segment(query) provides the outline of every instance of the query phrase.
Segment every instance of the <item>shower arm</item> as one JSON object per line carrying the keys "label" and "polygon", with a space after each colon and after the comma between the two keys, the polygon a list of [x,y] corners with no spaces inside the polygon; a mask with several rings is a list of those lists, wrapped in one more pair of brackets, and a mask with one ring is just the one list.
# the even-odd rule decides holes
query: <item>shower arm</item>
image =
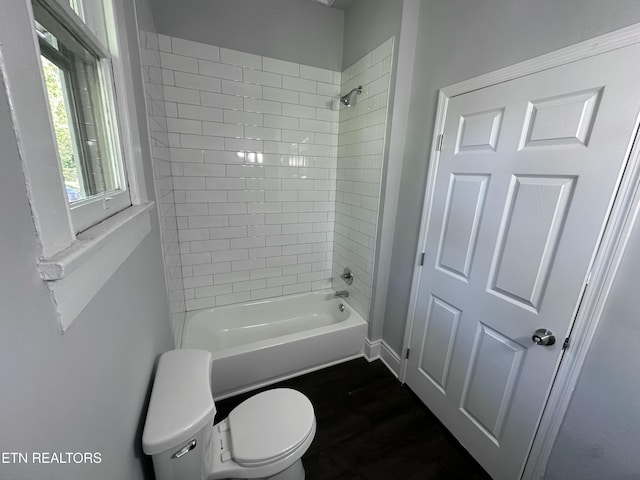
{"label": "shower arm", "polygon": [[352,106],[351,105],[351,98],[354,93],[356,93],[361,94],[363,88],[360,84],[360,86],[354,88],[348,93],[340,97],[340,99],[341,103],[348,107]]}

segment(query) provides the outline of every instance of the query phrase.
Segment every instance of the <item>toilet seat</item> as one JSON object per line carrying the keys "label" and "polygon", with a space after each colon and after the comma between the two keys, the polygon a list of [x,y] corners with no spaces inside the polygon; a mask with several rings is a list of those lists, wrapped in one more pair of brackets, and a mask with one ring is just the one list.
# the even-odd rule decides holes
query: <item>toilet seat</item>
{"label": "toilet seat", "polygon": [[280,388],[266,391],[249,398],[235,408],[229,415],[228,419],[231,453],[234,461],[239,465],[245,467],[256,467],[270,464],[279,461],[293,452],[315,433],[315,416],[312,404],[303,394],[292,389]]}

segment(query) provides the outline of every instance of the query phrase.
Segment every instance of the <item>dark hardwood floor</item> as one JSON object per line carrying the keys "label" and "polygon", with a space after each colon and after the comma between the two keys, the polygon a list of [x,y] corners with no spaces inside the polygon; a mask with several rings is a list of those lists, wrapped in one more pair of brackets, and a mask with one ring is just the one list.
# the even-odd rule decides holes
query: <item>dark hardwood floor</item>
{"label": "dark hardwood floor", "polygon": [[[317,431],[314,441],[303,458],[307,480],[440,480],[491,480],[484,471],[437,419],[407,387],[400,384],[380,361],[369,363],[362,358],[282,382],[269,387],[284,386],[301,391],[309,397],[314,406],[317,422]],[[259,391],[259,390],[217,402],[218,413],[216,421],[225,417],[240,402]]]}

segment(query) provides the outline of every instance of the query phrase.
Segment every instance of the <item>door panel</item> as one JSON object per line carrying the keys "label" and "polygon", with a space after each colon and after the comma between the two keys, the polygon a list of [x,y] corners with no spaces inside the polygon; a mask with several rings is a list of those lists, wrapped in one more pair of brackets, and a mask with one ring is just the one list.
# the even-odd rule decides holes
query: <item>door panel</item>
{"label": "door panel", "polygon": [[[640,105],[640,47],[632,46],[450,98],[447,109],[443,142],[435,180],[425,246],[426,258],[420,275],[410,345],[413,354],[408,360],[405,381],[495,479],[513,480],[520,476],[562,353],[562,340],[568,335],[626,160]],[[552,329],[558,341],[552,346],[536,346],[530,338],[538,327]]]}
{"label": "door panel", "polygon": [[507,205],[499,229],[497,247],[492,259],[488,291],[537,314],[546,287],[551,267],[569,205],[575,179],[566,177],[537,177],[513,175],[506,201]]}
{"label": "door panel", "polygon": [[595,119],[595,115],[602,91],[601,87],[596,89],[550,98],[529,103],[522,139],[520,143],[520,149],[539,146],[586,145]]}
{"label": "door panel", "polygon": [[451,176],[444,217],[445,224],[442,233],[438,250],[437,268],[456,276],[467,281],[474,250],[486,193],[489,181],[489,175],[479,175],[455,174]]}
{"label": "door panel", "polygon": [[523,357],[526,347],[515,342],[484,324],[478,322],[470,360],[460,403],[460,409],[487,437],[491,441],[498,445],[501,431],[506,415],[512,404],[514,389],[520,373]]}
{"label": "door panel", "polygon": [[456,153],[489,150],[495,151],[503,115],[505,108],[498,108],[498,109],[461,116],[457,143],[455,148]]}
{"label": "door panel", "polygon": [[443,392],[445,391],[453,349],[461,312],[455,307],[432,295],[427,318],[427,326],[420,353],[419,365],[424,375],[438,388]]}

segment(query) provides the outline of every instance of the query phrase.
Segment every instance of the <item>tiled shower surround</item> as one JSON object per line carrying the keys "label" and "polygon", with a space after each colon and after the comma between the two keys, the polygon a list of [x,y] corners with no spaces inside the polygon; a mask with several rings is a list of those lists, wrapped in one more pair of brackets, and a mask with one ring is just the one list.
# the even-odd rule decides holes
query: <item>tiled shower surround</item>
{"label": "tiled shower surround", "polygon": [[[362,94],[352,96],[352,106],[341,110],[339,120],[339,145],[338,150],[336,208],[333,259],[333,285],[336,290],[347,289],[350,293],[349,302],[364,318],[368,319],[371,299],[381,178],[384,153],[391,67],[393,48],[393,37],[343,71],[341,91],[346,93],[362,85]],[[352,286],[347,286],[340,277],[346,266],[353,271],[354,279]]]}
{"label": "tiled shower surround", "polygon": [[181,343],[182,326],[184,322],[185,310],[184,288],[179,248],[169,146],[166,114],[162,81],[162,72],[160,63],[159,42],[157,33],[140,31],[140,41],[147,110],[153,159],[153,165],[160,224],[167,290],[170,306],[172,330],[176,346]]}
{"label": "tiled shower surround", "polygon": [[225,49],[160,35],[159,40],[176,213],[187,311],[330,287],[334,215],[339,110],[337,106],[340,84],[340,73]]}
{"label": "tiled shower surround", "polygon": [[[388,86],[391,45],[389,41],[346,70],[345,83],[340,73],[161,35],[157,37],[164,99],[163,110],[156,105],[158,77],[155,67],[146,84],[155,109],[149,112],[152,125],[157,186],[162,213],[176,229],[186,311],[315,290],[330,287],[332,272],[345,262],[357,273],[352,292],[353,305],[366,316],[370,296],[375,232],[385,127]],[[361,82],[366,89],[349,110],[339,104],[339,96],[352,82]],[[162,238],[172,242],[172,229],[166,228]],[[177,251],[165,244],[165,260],[174,260],[166,251]],[[340,235],[334,246],[334,228]],[[153,117],[164,114],[166,123]]]}

